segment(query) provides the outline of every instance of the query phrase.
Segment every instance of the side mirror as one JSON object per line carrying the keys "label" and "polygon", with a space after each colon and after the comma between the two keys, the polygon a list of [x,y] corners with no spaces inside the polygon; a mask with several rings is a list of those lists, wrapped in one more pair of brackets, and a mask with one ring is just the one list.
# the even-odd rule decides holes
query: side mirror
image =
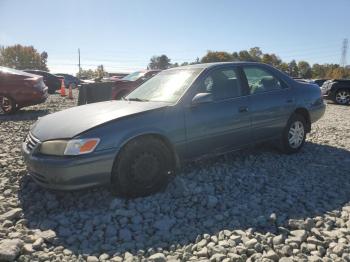
{"label": "side mirror", "polygon": [[195,95],[192,100],[192,106],[195,106],[200,104],[212,102],[213,101],[213,97],[211,93],[199,93]]}

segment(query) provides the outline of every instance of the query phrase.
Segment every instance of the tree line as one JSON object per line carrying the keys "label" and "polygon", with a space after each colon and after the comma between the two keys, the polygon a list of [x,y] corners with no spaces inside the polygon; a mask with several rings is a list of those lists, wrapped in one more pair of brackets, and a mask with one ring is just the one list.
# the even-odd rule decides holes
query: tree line
{"label": "tree line", "polygon": [[[259,62],[269,64],[277,68],[293,77],[309,78],[324,78],[333,79],[350,78],[350,67],[341,67],[337,64],[320,64],[316,63],[311,66],[307,61],[298,61],[293,60],[288,62],[284,61],[273,53],[263,53],[259,47],[254,47],[247,50],[243,50],[231,53],[223,51],[209,51],[201,58],[197,58],[191,62],[184,62],[180,64],[176,63],[171,63],[171,59],[166,54],[151,57],[148,67],[150,69],[164,69],[192,64],[216,62],[246,61]],[[4,66],[21,70],[26,69],[35,69],[48,71],[47,63],[48,55],[45,51],[40,53],[32,46],[23,46],[18,44],[16,45],[4,47],[0,45],[0,66]],[[80,70],[80,76],[88,78],[102,77],[108,74],[104,69],[103,65],[99,65],[96,70]]]}
{"label": "tree line", "polygon": [[[263,53],[259,47],[254,47],[249,49],[231,53],[223,51],[208,51],[201,59],[197,58],[194,62],[182,62],[181,66],[192,64],[200,63],[223,62],[241,61],[260,62],[268,64],[273,66],[293,77],[297,77],[309,79],[313,78],[314,79],[324,78],[331,79],[350,78],[350,67],[341,67],[337,64],[320,64],[316,63],[311,66],[307,61],[299,61],[293,60],[289,62],[281,61],[283,60],[273,53]],[[150,69],[165,69],[179,66],[179,63],[171,63],[171,59],[164,55],[158,56],[153,56],[150,60],[148,67]]]}
{"label": "tree line", "polygon": [[0,66],[12,68],[20,70],[29,69],[34,69],[48,71],[47,63],[48,55],[46,51],[40,53],[32,46],[23,46],[18,44],[16,45],[6,47],[0,46]]}

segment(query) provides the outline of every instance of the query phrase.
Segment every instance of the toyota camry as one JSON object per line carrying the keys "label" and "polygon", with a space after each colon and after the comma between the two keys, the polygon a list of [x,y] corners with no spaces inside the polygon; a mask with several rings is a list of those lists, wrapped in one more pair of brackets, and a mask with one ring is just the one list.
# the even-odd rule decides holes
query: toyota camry
{"label": "toyota camry", "polygon": [[222,63],[200,64],[174,68],[163,71],[141,85],[122,100],[103,102],[79,106],[45,116],[39,119],[32,127],[22,146],[22,150],[29,173],[37,183],[47,188],[69,190],[107,184],[120,195],[128,197],[144,196],[158,191],[166,186],[169,178],[185,161],[208,155],[221,154],[266,141],[277,141],[282,151],[289,154],[298,152],[304,144],[306,135],[311,129],[311,124],[321,118],[326,110],[319,87],[314,84],[297,82],[282,72],[266,64],[246,62]]}

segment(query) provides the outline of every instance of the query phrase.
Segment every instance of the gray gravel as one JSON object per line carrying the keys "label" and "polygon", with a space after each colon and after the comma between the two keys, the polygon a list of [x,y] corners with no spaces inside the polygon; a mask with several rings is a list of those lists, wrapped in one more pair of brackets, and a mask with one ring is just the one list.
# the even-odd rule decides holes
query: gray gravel
{"label": "gray gravel", "polygon": [[332,104],[328,105],[325,117],[315,124],[302,151],[295,155],[282,155],[267,144],[212,159],[188,164],[170,184],[165,191],[149,197],[132,200],[119,199],[110,194],[106,187],[74,192],[56,192],[40,188],[27,175],[20,151],[21,142],[36,119],[45,114],[73,106],[75,102],[54,95],[44,104],[23,109],[15,116],[0,116],[0,227],[0,260],[39,261],[226,261],[350,261],[350,108]]}

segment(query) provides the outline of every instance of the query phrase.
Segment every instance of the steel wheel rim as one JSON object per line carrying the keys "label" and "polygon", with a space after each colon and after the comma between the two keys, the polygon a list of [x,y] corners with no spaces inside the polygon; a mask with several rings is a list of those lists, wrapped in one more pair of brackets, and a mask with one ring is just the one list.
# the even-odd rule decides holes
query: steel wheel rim
{"label": "steel wheel rim", "polygon": [[346,91],[339,91],[338,93],[337,91],[336,97],[336,101],[340,104],[345,104],[349,103],[350,99],[350,93]]}
{"label": "steel wheel rim", "polygon": [[302,142],[303,143],[305,132],[303,123],[300,121],[294,121],[290,127],[288,134],[288,141],[290,146],[295,149],[301,146]]}
{"label": "steel wheel rim", "polygon": [[145,188],[149,188],[153,186],[157,181],[156,177],[160,170],[159,160],[154,154],[144,152],[144,153],[140,154],[133,162],[131,166],[132,178],[137,185]]}
{"label": "steel wheel rim", "polygon": [[8,112],[12,110],[12,104],[10,100],[10,99],[5,96],[0,96],[0,104],[1,108],[4,112]]}

